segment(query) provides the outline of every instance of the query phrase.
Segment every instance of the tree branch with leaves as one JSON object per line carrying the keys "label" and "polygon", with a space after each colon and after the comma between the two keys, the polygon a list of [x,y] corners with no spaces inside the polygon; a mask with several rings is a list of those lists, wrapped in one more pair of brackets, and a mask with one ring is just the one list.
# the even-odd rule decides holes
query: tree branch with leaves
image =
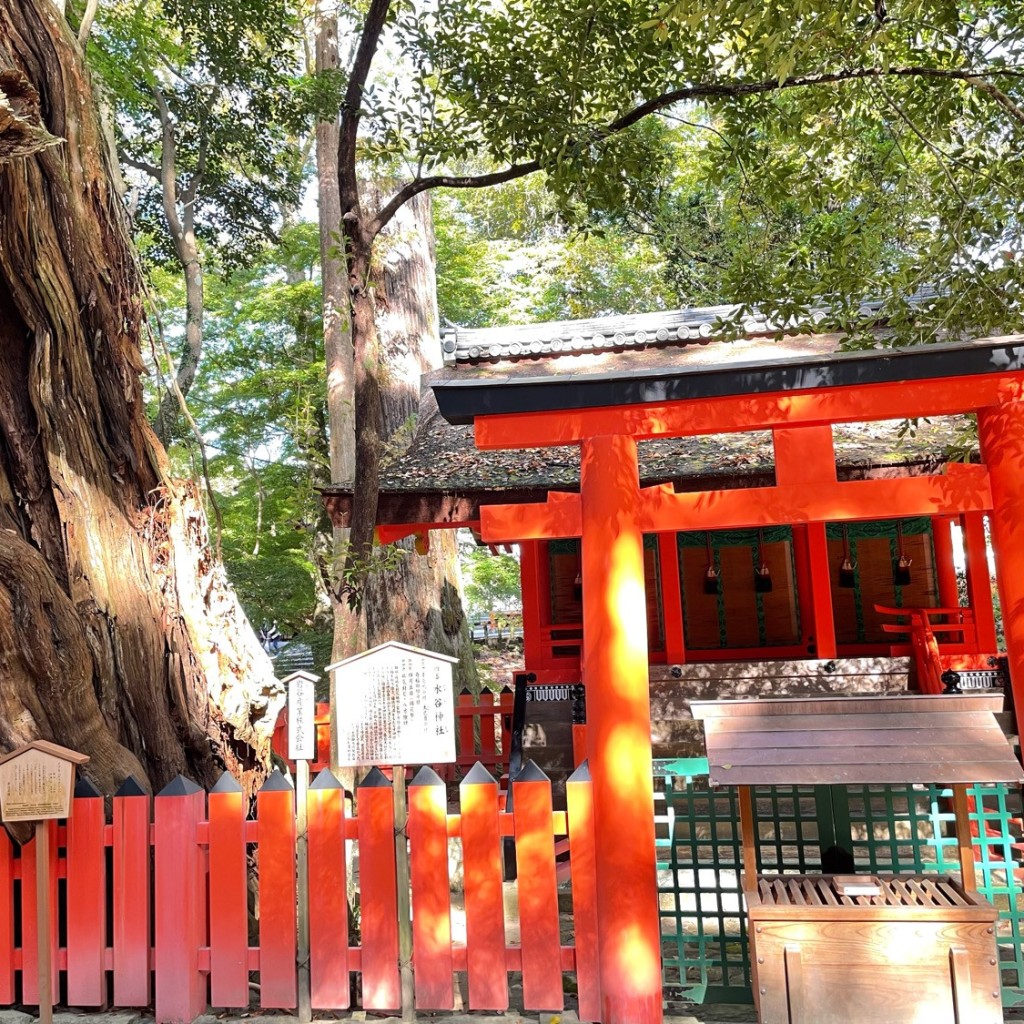
{"label": "tree branch with leaves", "polygon": [[[838,5],[822,0],[793,9],[759,0],[702,0],[665,6],[655,17],[630,0],[602,4],[442,1],[431,6],[372,0],[363,21],[341,109],[338,169],[355,369],[356,455],[352,535],[342,589],[358,604],[360,566],[370,560],[379,486],[379,365],[369,273],[375,239],[404,204],[428,189],[484,189],[541,173],[565,219],[585,226],[610,222],[630,209],[648,214],[664,159],[664,135],[644,126],[677,116],[709,130],[687,155],[704,172],[708,196],[738,173],[740,206],[752,258],[734,260],[721,282],[742,303],[758,302],[785,321],[825,301],[834,304],[836,323],[857,340],[857,315],[863,297],[879,297],[900,340],[931,336],[936,329],[985,328],[1019,314],[1014,298],[1024,285],[1016,253],[1024,249],[1019,203],[1024,174],[1013,158],[1024,139],[1024,29],[1016,5],[972,2],[952,8],[940,0],[903,0],[887,4],[881,18],[874,0]],[[378,165],[413,167],[413,173],[376,209],[365,208],[359,180]],[[757,237],[773,210],[788,210],[795,237],[773,241],[775,260],[759,263]],[[373,64],[386,44],[388,54],[401,54],[404,74],[373,77]],[[929,307],[910,306],[910,295],[923,285],[937,285],[939,295]],[[929,125],[928,137],[918,137],[907,125]],[[879,104],[877,85],[884,85],[888,100]],[[463,172],[469,161],[488,166]]]}

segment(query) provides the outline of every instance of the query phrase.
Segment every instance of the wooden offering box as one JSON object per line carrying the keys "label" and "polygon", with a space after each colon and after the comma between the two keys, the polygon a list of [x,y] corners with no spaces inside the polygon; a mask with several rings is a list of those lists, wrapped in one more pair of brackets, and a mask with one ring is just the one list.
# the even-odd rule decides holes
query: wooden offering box
{"label": "wooden offering box", "polygon": [[994,934],[997,911],[991,904],[946,876],[873,876],[881,891],[878,897],[838,895],[829,876],[759,877],[756,892],[745,892],[760,1019],[764,1024],[822,1024],[857,1021],[879,1024],[908,1024],[916,1021],[938,1024],[999,1024],[1002,1020],[1001,989]]}
{"label": "wooden offering box", "polygon": [[[1020,781],[1024,776],[995,720],[1001,697],[927,696],[692,702],[694,717],[704,721],[711,783],[738,785],[743,845],[743,886],[760,1024],[994,1024],[1002,1022],[1001,989],[995,931],[997,910],[977,894],[966,789],[969,782]],[[938,875],[758,875],[753,785],[761,784],[951,783],[962,879]]]}

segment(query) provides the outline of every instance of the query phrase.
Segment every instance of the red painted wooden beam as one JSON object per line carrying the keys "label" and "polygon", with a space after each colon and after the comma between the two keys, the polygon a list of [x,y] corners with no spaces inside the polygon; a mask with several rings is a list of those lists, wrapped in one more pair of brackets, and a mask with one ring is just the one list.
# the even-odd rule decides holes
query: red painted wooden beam
{"label": "red painted wooden beam", "polygon": [[675,402],[476,417],[475,426],[476,445],[483,449],[516,449],[574,444],[592,436],[623,434],[640,439],[668,436],[686,436],[848,422],[953,415],[995,404],[1024,379],[1024,375],[993,374],[763,394],[721,397]]}
{"label": "red painted wooden beam", "polygon": [[[640,490],[638,514],[641,530],[646,533],[786,525],[810,522],[835,522],[949,514],[967,511],[986,511],[993,506],[986,467],[951,463],[943,475],[839,482],[811,478],[808,482],[770,487],[675,493],[669,484]],[[579,495],[560,495],[546,504],[490,506],[481,510],[481,537],[490,544],[532,539],[577,537],[581,535]]]}
{"label": "red painted wooden beam", "polygon": [[1024,722],[1024,402],[1018,401],[978,411],[978,431],[982,456],[991,473],[996,504],[990,519],[992,544],[995,555],[996,572],[1018,732]]}
{"label": "red painted wooden beam", "polygon": [[833,522],[905,517],[990,509],[992,502],[987,470],[982,466],[951,464],[944,475],[833,483],[812,480],[802,484],[720,491],[672,493],[671,488],[649,488],[642,491],[640,522],[643,532],[726,529],[806,522]]}
{"label": "red painted wooden beam", "polygon": [[588,697],[588,752],[593,785],[601,1002],[601,1020],[606,1024],[661,1024],[662,990],[654,824],[650,809],[653,796],[643,543],[638,511],[640,505],[636,445],[631,438],[602,436],[583,444],[581,466],[582,517],[583,661]]}
{"label": "red painted wooden beam", "polygon": [[481,508],[480,534],[483,540],[488,543],[513,542],[551,538],[569,538],[581,536],[582,526],[580,499],[579,494],[565,494],[552,491],[546,503],[540,504],[494,505]]}

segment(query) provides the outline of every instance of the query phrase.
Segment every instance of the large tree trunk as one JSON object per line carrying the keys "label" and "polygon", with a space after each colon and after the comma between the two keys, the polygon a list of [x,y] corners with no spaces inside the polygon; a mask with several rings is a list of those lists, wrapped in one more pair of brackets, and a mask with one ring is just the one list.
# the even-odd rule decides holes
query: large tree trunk
{"label": "large tree trunk", "polygon": [[[378,332],[387,385],[381,389],[383,432],[391,446],[400,448],[411,439],[412,418],[419,412],[420,375],[441,365],[430,196],[423,192],[400,210],[392,224],[377,240],[375,294]],[[393,639],[460,658],[454,674],[458,688],[477,682],[469,626],[463,611],[455,532],[443,530],[431,533],[426,555],[416,554],[412,541],[401,542],[410,553],[391,570],[374,574],[367,580],[364,597],[369,646]]]}
{"label": "large tree trunk", "polygon": [[[268,759],[269,733],[281,699],[280,688],[208,545],[204,513],[192,488],[169,480],[164,453],[146,420],[139,382],[143,319],[139,278],[120,202],[110,183],[109,162],[80,50],[50,0],[0,0],[0,362],[0,747],[6,749],[37,736],[51,739],[90,755],[87,772],[104,792],[112,792],[129,775],[158,788],[180,771],[206,785],[228,767],[251,789],[262,779]],[[64,142],[48,147],[44,131]]]}
{"label": "large tree trunk", "polygon": [[[349,318],[345,263],[343,257],[342,211],[338,171],[339,125],[336,117],[331,121],[318,122],[316,129],[316,153],[321,262],[322,301],[331,483],[351,485],[355,476],[355,466],[352,346]],[[331,596],[334,624],[332,660],[342,660],[365,649],[365,618],[343,596],[335,593],[335,582],[344,564],[351,533],[346,529],[333,529],[333,559],[327,589]],[[337,73],[339,65],[338,32],[338,10],[335,0],[317,0],[314,13],[314,48],[316,73],[323,74]]]}

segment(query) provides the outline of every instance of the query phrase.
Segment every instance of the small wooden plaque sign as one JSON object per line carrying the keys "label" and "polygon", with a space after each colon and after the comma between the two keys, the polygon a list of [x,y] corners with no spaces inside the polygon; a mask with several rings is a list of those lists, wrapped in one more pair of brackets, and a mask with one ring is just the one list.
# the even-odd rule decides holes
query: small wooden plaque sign
{"label": "small wooden plaque sign", "polygon": [[87,756],[43,740],[37,740],[23,746],[0,758],[0,818],[3,822],[34,821],[68,817],[74,782],[74,766],[88,762]]}

